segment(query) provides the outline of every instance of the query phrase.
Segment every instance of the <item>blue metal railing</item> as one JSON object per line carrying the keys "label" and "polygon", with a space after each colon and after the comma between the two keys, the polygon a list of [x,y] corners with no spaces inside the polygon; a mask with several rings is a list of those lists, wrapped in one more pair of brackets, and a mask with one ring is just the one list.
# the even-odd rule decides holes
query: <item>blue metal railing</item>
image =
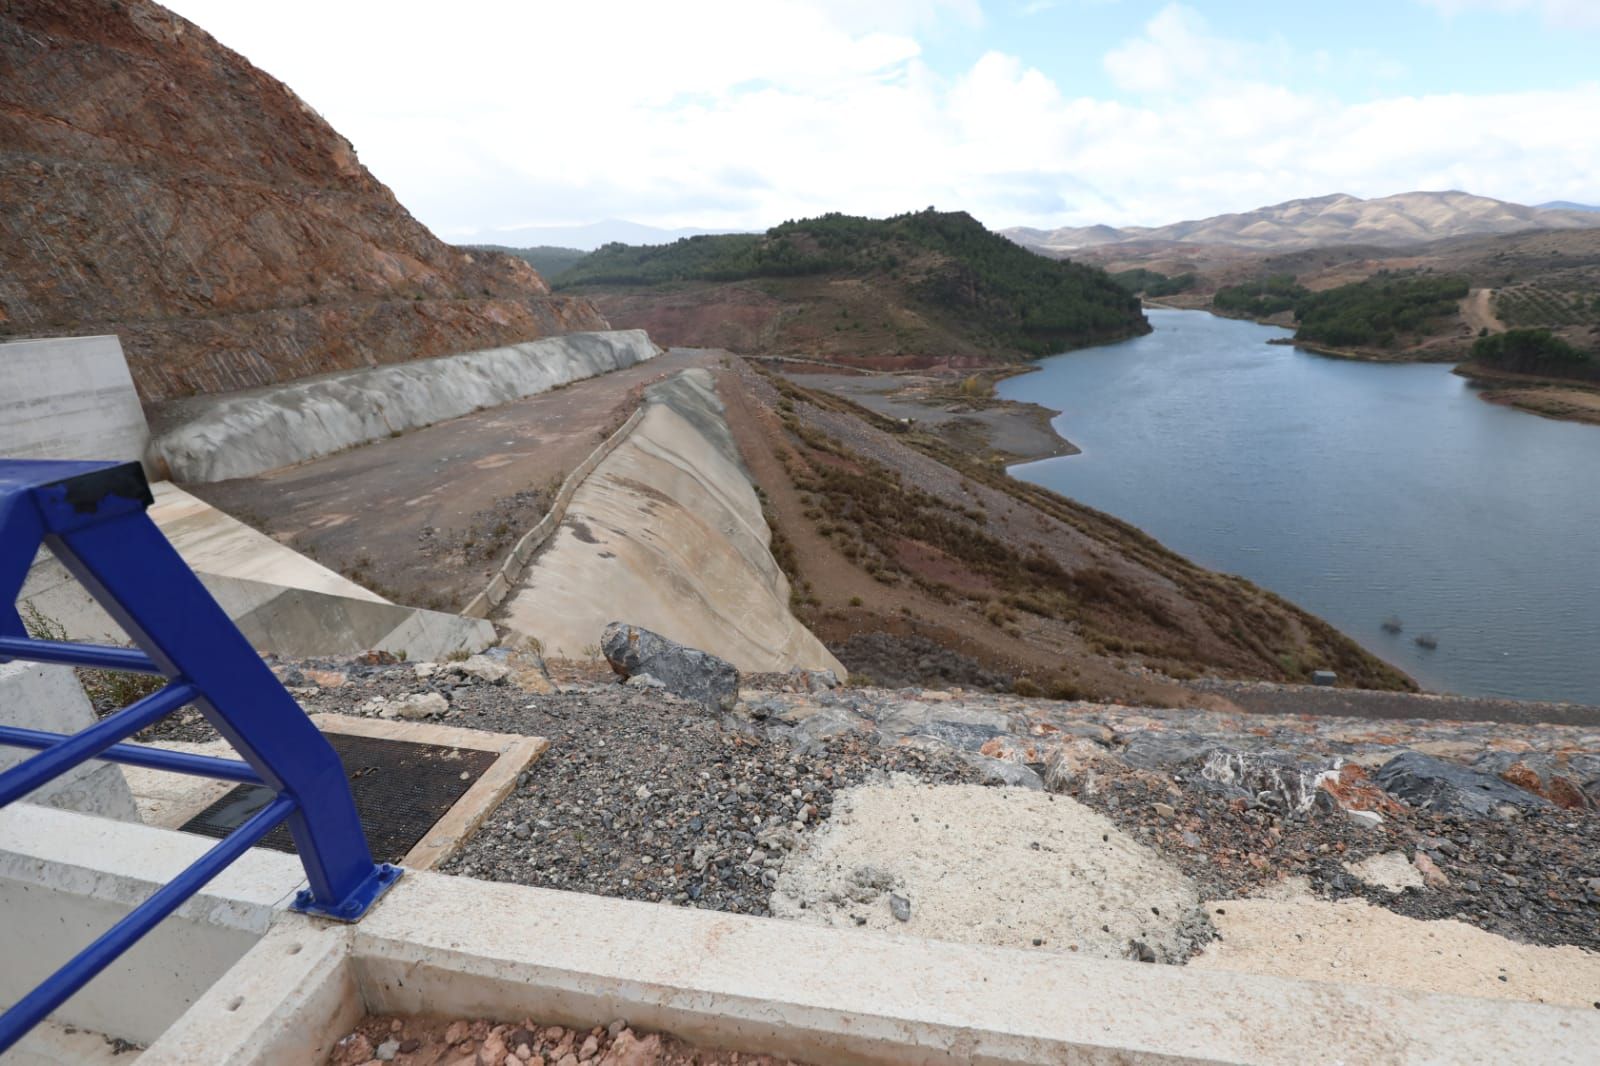
{"label": "blue metal railing", "polygon": [[[39,752],[0,774],[0,807],[22,798],[61,774],[91,759],[261,785],[277,791],[275,799],[151,896],[0,1016],[0,1055],[281,822],[287,822],[310,884],[294,902],[297,910],[347,921],[356,921],[401,874],[400,868],[372,861],[340,759],[147,516],[151,494],[139,464],[0,460],[0,659],[161,674],[168,684],[73,736],[0,724],[0,744]],[[138,650],[33,639],[28,634],[15,605],[23,581],[40,545],[51,550],[138,646]],[[193,704],[246,761],[187,755],[122,742],[189,703]]]}

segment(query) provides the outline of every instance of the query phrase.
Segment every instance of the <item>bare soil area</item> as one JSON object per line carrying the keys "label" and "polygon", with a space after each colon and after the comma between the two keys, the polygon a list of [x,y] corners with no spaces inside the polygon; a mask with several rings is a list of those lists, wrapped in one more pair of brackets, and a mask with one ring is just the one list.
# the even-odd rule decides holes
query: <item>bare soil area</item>
{"label": "bare soil area", "polygon": [[1054,431],[1051,420],[1058,413],[1040,405],[994,398],[992,374],[967,374],[960,371],[838,374],[816,364],[788,363],[779,365],[780,372],[803,387],[825,391],[858,404],[886,418],[908,424],[934,434],[955,449],[980,460],[1013,463],[1079,453],[1079,449]]}
{"label": "bare soil area", "polygon": [[[810,380],[740,363],[722,371],[719,387],[737,443],[765,496],[776,556],[794,584],[793,608],[822,641],[847,656],[861,637],[931,641],[1028,691],[1171,705],[1207,699],[1170,681],[1200,673],[1288,681],[1320,662],[1369,687],[1409,687],[1409,682],[1315,619],[1241,580],[1202,571],[1121,522],[1008,477],[997,463],[976,461],[935,434],[889,419],[827,392],[802,386]],[[954,664],[930,655],[930,671],[911,675],[925,683],[938,682]],[[1164,676],[1129,669],[1140,664],[1154,665]],[[858,658],[870,679],[887,680]],[[907,655],[908,668],[926,657]]]}

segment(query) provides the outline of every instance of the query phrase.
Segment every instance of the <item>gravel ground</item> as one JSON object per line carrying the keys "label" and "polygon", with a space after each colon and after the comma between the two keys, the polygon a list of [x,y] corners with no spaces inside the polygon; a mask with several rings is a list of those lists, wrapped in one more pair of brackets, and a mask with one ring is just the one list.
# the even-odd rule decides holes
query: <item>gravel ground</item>
{"label": "gravel ground", "polygon": [[[1370,829],[1318,806],[1302,814],[1248,807],[1211,792],[1174,785],[1170,775],[1111,767],[1072,780],[1062,790],[1109,817],[1126,831],[1158,847],[1199,885],[1203,898],[1224,899],[1258,894],[1290,877],[1305,876],[1317,897],[1334,900],[1359,898],[1402,915],[1422,919],[1453,918],[1516,941],[1548,945],[1570,944],[1600,952],[1600,819],[1591,811],[1530,810],[1514,821],[1457,818],[1398,806],[1385,812],[1382,826]],[[1396,848],[1409,857],[1424,853],[1449,882],[1397,894],[1364,882],[1347,872],[1344,865]]]}
{"label": "gravel ground", "polygon": [[361,667],[346,685],[300,696],[308,712],[358,713],[371,698],[437,690],[451,699],[451,726],[548,737],[553,746],[518,782],[517,788],[442,870],[467,876],[650,901],[667,901],[739,913],[763,914],[785,855],[806,829],[830,817],[836,791],[899,770],[933,782],[975,782],[980,775],[955,753],[881,746],[874,737],[857,733],[816,740],[798,750],[741,719],[716,715],[667,693],[616,684],[572,685],[569,690],[533,695],[509,684],[484,684],[461,679],[418,682],[410,666]]}
{"label": "gravel ground", "polygon": [[[787,856],[832,817],[838,791],[901,771],[929,784],[993,783],[998,777],[1071,796],[1164,856],[1212,900],[1267,894],[1288,879],[1301,877],[1321,900],[1357,899],[1418,919],[1452,918],[1523,943],[1600,949],[1600,811],[1539,804],[1482,818],[1402,805],[1372,784],[1367,771],[1403,750],[1428,750],[1465,766],[1483,751],[1576,752],[1600,750],[1600,732],[1579,727],[1422,721],[1373,723],[1336,717],[1142,709],[935,690],[748,691],[740,713],[716,714],[657,690],[591,681],[554,687],[537,675],[531,689],[459,676],[446,663],[422,680],[413,665],[347,661],[279,664],[277,669],[308,711],[375,715],[374,699],[437,691],[451,704],[445,725],[549,737],[552,746],[444,870],[489,879],[764,915]],[[1205,786],[1197,769],[1203,752],[1214,746],[1289,753],[1313,766],[1344,759],[1339,798],[1319,791],[1305,808]],[[1398,893],[1364,881],[1345,867],[1395,850],[1432,877]],[[163,726],[165,739],[206,740],[215,736],[204,721],[176,719]],[[1351,817],[1347,805],[1382,812],[1375,826]],[[776,687],[781,677],[746,678]]]}

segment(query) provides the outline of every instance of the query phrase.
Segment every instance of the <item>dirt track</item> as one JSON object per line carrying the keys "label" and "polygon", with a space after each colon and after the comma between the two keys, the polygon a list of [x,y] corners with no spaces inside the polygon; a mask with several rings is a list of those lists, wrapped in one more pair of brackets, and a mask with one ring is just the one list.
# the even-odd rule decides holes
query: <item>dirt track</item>
{"label": "dirt track", "polygon": [[1472,289],[1460,304],[1461,317],[1472,333],[1476,334],[1485,329],[1493,333],[1504,332],[1506,327],[1494,314],[1492,307],[1493,289]]}

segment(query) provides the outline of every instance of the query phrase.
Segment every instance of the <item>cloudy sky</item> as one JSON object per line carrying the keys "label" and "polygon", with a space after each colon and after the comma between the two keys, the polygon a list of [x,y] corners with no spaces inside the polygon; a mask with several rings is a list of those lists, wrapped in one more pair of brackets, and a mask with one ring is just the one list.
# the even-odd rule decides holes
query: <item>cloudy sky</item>
{"label": "cloudy sky", "polygon": [[988,225],[1157,224],[1338,191],[1364,196],[1449,187],[1522,202],[1600,199],[1600,0],[1188,0],[522,0],[382,0],[168,0],[169,5],[289,85],[353,142],[363,161],[424,222],[448,239],[493,239],[497,230],[623,218],[656,226],[753,229],[831,209],[878,216],[926,207],[969,210]]}

